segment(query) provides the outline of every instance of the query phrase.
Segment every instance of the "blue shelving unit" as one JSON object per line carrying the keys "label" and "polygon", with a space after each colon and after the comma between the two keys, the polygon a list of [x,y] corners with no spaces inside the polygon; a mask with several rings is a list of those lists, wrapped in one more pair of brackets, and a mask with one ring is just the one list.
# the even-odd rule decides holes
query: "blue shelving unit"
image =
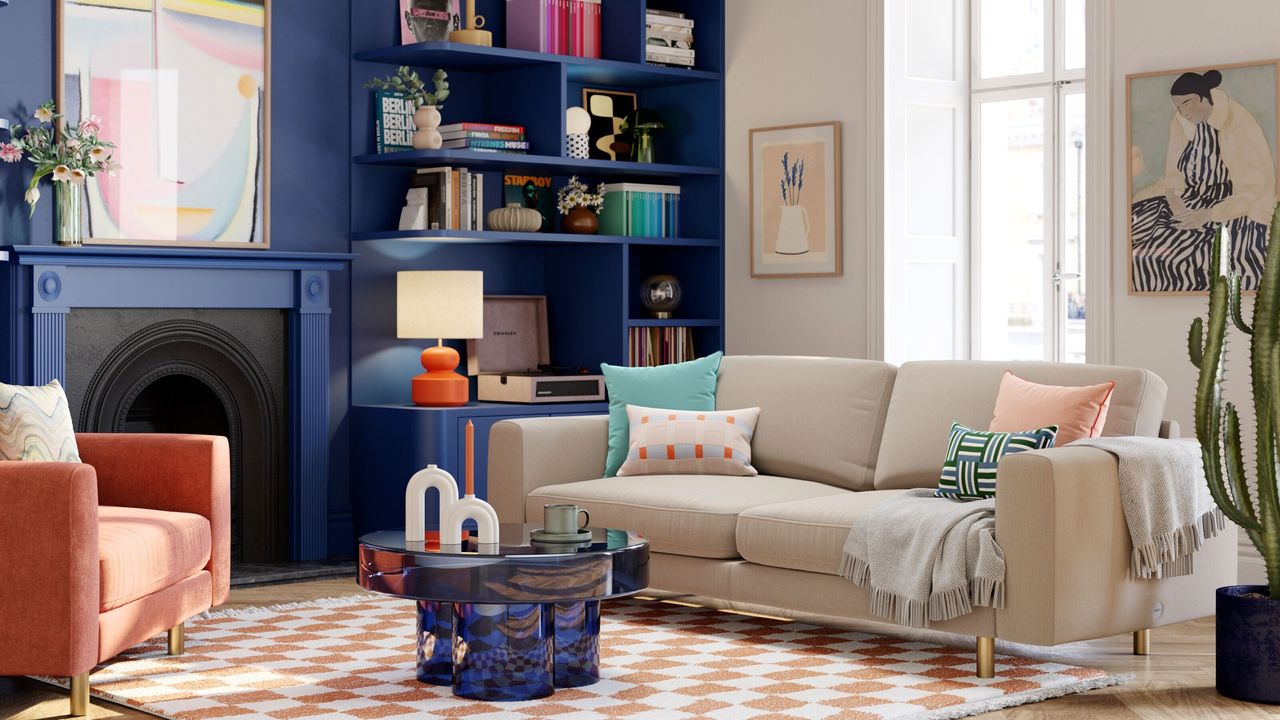
{"label": "blue shelving unit", "polygon": [[[420,343],[395,339],[395,271],[421,269],[484,270],[486,293],[547,295],[552,363],[587,368],[626,363],[628,332],[633,327],[690,326],[700,355],[724,348],[724,0],[646,0],[651,7],[684,12],[695,21],[697,67],[691,70],[644,64],[644,0],[608,0],[602,11],[602,60],[506,49],[504,0],[477,0],[495,40],[492,48],[442,42],[400,45],[395,0],[366,1],[352,4],[351,119],[351,236],[355,254],[352,277],[352,448],[360,455],[387,453],[395,456],[378,471],[354,469],[353,493],[375,492],[376,498],[361,497],[357,509],[402,504],[391,492],[408,479],[381,477],[426,460],[422,450],[455,446],[459,412],[422,411],[408,406],[409,378],[419,372]],[[409,179],[417,168],[448,165],[485,174],[485,208],[501,207],[503,174],[549,175],[558,189],[573,174],[599,181],[655,182],[680,185],[682,194],[679,238],[657,238],[479,231],[395,231]],[[443,110],[444,122],[472,121],[523,125],[530,144],[529,155],[490,154],[451,149],[375,154],[372,93],[362,87],[368,78],[393,72],[396,65],[410,65],[425,75],[441,67],[449,73],[452,94]],[[657,163],[573,159],[566,154],[564,110],[580,103],[584,87],[637,92],[639,105],[660,112],[669,129],[657,138]],[[675,319],[654,321],[642,308],[639,296],[641,279],[664,272],[682,280],[685,300]],[[602,411],[603,406],[508,406],[483,404],[486,425],[503,417]],[[357,530],[368,530],[386,517],[356,514]],[[441,465],[460,475],[455,452],[442,455]],[[399,421],[408,431],[385,441]]]}

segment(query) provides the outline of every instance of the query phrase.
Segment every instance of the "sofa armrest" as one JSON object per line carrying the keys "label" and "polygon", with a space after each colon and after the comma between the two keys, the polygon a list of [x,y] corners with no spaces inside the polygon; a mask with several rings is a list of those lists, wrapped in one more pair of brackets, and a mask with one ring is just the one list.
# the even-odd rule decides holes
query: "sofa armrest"
{"label": "sofa armrest", "polygon": [[209,520],[211,529],[211,558],[206,568],[211,574],[213,582],[213,605],[220,605],[228,597],[230,574],[230,464],[228,443],[225,437],[175,434],[81,433],[76,437],[82,461],[93,466],[97,473],[99,502],[104,505],[133,507],[198,514]]}
{"label": "sofa armrest", "polygon": [[0,462],[0,675],[43,674],[57,676],[75,675],[92,669],[98,661],[98,614],[100,603],[98,535],[98,495],[94,468],[81,463]]}
{"label": "sofa armrest", "polygon": [[495,424],[491,429],[489,439],[488,482],[489,502],[494,506],[503,522],[525,522],[525,499],[530,492],[542,486],[601,478],[604,470],[608,438],[608,417],[604,415],[589,416],[567,416],[505,420]]}
{"label": "sofa armrest", "polygon": [[1108,636],[1213,614],[1214,587],[1234,583],[1236,542],[1233,527],[1205,543],[1194,559],[1195,572],[1189,576],[1157,580],[1130,578],[1132,544],[1120,496],[1117,458],[1097,448],[1067,447],[1019,453],[1004,457],[999,463],[996,499],[996,538],[1006,557],[1006,606],[997,612],[997,632],[1002,639],[1044,645]]}

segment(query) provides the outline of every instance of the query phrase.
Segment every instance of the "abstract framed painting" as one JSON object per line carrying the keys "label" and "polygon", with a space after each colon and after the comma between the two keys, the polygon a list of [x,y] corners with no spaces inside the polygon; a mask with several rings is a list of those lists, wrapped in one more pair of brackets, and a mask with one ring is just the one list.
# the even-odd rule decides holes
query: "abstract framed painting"
{"label": "abstract framed painting", "polygon": [[1221,229],[1225,244],[1224,255],[1246,291],[1257,290],[1268,246],[1270,221],[1277,202],[1277,185],[1280,168],[1280,61],[1272,60],[1127,75],[1127,115],[1129,238],[1129,293],[1161,295],[1202,294],[1208,291],[1213,238]]}
{"label": "abstract framed painting", "polygon": [[751,276],[757,278],[842,276],[841,177],[841,125],[837,122],[752,129],[749,133],[750,223]]}
{"label": "abstract framed painting", "polygon": [[603,89],[582,88],[582,107],[587,110],[590,118],[589,135],[589,158],[607,160],[628,159],[630,151],[630,137],[621,130],[624,119],[638,108],[638,95],[634,92]]}
{"label": "abstract framed painting", "polygon": [[86,244],[155,245],[194,247],[268,248],[269,244],[270,0],[57,0],[57,104],[69,124],[95,115],[112,130],[118,171],[88,179],[83,186],[82,210]]}

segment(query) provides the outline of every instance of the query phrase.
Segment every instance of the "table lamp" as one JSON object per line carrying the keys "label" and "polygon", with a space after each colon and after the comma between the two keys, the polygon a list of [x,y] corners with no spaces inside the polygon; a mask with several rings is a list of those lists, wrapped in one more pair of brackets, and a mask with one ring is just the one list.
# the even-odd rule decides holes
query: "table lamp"
{"label": "table lamp", "polygon": [[483,337],[483,273],[479,271],[402,271],[397,273],[397,337],[401,339],[436,339],[437,345],[425,349],[421,355],[421,362],[426,372],[412,379],[412,400],[417,406],[448,407],[465,405],[469,399],[469,383],[466,377],[455,372],[460,360],[458,351],[443,345],[443,339],[477,339]]}

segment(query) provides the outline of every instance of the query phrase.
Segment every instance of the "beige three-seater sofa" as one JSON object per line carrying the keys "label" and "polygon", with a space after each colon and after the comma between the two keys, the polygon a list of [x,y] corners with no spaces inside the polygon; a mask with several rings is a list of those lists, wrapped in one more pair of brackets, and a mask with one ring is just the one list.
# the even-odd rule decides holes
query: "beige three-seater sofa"
{"label": "beige three-seater sofa", "polygon": [[[777,614],[800,613],[870,620],[867,592],[836,574],[852,520],[906,489],[937,486],[952,421],[985,430],[991,420],[998,388],[1006,369],[1036,383],[1085,386],[1115,380],[1104,436],[1170,434],[1162,421],[1168,387],[1157,375],[1141,369],[1044,363],[912,362],[899,367],[871,360],[729,355],[720,366],[716,408],[762,407],[751,449],[758,477],[676,476],[603,477],[608,418],[595,416],[509,420],[494,425],[489,439],[489,497],[504,522],[540,522],[544,503],[571,502],[590,510],[592,525],[637,530],[651,543],[651,587],[713,599],[735,609]],[[1042,646],[1133,632],[1135,652],[1145,653],[1149,628],[1214,614],[1214,588],[1236,580],[1236,533],[1230,530],[1207,542],[1195,558],[1193,576],[1148,581],[1129,577],[1131,543],[1118,492],[1117,462],[1111,454],[1092,448],[1064,447],[1007,456],[998,466],[996,539],[1007,557],[1006,603],[1003,609],[983,608],[932,628],[977,636],[977,675],[990,677],[995,638]]]}

